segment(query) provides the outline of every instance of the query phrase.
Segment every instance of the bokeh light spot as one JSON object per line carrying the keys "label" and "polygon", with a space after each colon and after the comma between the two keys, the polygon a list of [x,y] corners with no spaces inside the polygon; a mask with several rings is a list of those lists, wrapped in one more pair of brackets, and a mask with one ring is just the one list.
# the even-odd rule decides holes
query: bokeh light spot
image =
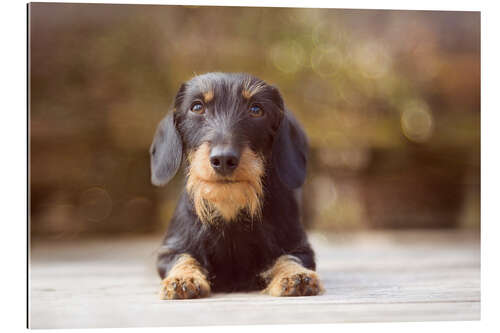
{"label": "bokeh light spot", "polygon": [[302,66],[304,62],[305,54],[303,47],[297,42],[292,40],[287,40],[278,43],[273,46],[271,50],[271,59],[273,64],[276,68],[282,72],[289,74],[296,73]]}
{"label": "bokeh light spot", "polygon": [[86,190],[82,193],[80,197],[79,212],[82,217],[87,220],[96,222],[101,221],[105,219],[110,215],[112,208],[112,201],[110,196],[106,190],[100,187],[94,187]]}
{"label": "bokeh light spot", "polygon": [[405,106],[401,115],[401,125],[403,133],[409,140],[420,143],[427,141],[431,137],[434,127],[434,119],[431,110],[425,102],[416,100],[410,102]]}

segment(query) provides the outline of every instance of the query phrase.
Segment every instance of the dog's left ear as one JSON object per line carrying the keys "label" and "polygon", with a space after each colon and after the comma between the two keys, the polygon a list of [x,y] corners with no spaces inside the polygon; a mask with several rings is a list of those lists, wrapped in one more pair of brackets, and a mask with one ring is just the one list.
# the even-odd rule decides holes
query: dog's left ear
{"label": "dog's left ear", "polygon": [[294,189],[300,187],[304,183],[306,175],[306,168],[308,149],[308,143],[305,133],[291,113],[283,108],[283,115],[277,132],[275,136],[272,149],[273,159],[273,163],[281,182],[285,184],[289,189]]}
{"label": "dog's left ear", "polygon": [[151,167],[151,180],[154,185],[158,186],[162,186],[168,183],[178,171],[182,160],[182,142],[178,131],[174,123],[174,118],[173,113],[170,113],[159,123],[153,142],[150,149]]}

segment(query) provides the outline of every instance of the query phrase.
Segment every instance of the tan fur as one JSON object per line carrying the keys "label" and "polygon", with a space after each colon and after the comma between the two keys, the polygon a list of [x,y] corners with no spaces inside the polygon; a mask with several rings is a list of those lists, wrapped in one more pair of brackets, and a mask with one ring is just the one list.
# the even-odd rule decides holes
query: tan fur
{"label": "tan fur", "polygon": [[262,82],[258,82],[252,83],[251,79],[246,79],[243,84],[242,95],[244,98],[249,99],[263,88],[265,87],[265,83]]}
{"label": "tan fur", "polygon": [[325,291],[316,273],[302,266],[297,258],[289,255],[284,255],[279,257],[271,269],[261,274],[264,279],[269,282],[267,287],[263,292],[267,293],[272,296],[310,296],[317,295]]}
{"label": "tan fur", "polygon": [[196,259],[195,259],[188,254],[182,254],[179,258],[166,277],[162,282],[162,286],[160,292],[160,299],[179,299],[196,298],[208,296],[210,293],[210,286],[203,269]]}
{"label": "tan fur", "polygon": [[207,103],[208,103],[213,100],[214,94],[213,90],[210,90],[208,91],[203,94],[204,102]]}
{"label": "tan fur", "polygon": [[242,96],[247,99],[250,99],[252,95],[248,90],[244,89],[242,91]]}
{"label": "tan fur", "polygon": [[262,186],[262,177],[264,173],[264,164],[262,158],[247,147],[244,148],[238,166],[234,171],[232,175],[228,177],[222,177],[215,173],[209,162],[210,148],[208,144],[204,143],[195,151],[189,154],[188,158],[189,164],[187,184],[187,189],[193,200],[196,212],[203,223],[212,223],[218,217],[222,217],[224,221],[230,221],[234,219],[242,209],[246,209],[251,216],[258,217],[261,213],[261,199],[263,191]]}

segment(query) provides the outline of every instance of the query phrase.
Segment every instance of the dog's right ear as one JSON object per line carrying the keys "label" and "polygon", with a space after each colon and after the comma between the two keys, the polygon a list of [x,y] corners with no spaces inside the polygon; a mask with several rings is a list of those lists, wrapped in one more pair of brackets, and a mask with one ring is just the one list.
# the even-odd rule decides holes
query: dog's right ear
{"label": "dog's right ear", "polygon": [[178,171],[182,160],[182,142],[178,131],[175,125],[173,113],[169,113],[159,124],[150,149],[151,169],[151,180],[154,185],[158,186],[162,186],[168,183]]}

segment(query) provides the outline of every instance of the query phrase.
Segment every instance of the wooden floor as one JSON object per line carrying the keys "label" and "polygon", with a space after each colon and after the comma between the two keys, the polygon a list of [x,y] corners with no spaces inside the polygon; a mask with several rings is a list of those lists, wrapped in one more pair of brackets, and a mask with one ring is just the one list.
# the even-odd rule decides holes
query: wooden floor
{"label": "wooden floor", "polygon": [[208,325],[362,322],[443,320],[478,320],[480,316],[480,246],[478,233],[430,231],[426,232],[380,232],[328,235],[312,232],[310,239],[317,253],[318,271],[326,289],[326,294],[317,297],[275,298],[257,293],[216,294],[207,299],[180,301],[160,301],[157,296],[159,281],[154,268],[155,255],[161,236],[107,240],[33,242],[31,256],[30,287],[30,326],[34,328],[71,328]]}

